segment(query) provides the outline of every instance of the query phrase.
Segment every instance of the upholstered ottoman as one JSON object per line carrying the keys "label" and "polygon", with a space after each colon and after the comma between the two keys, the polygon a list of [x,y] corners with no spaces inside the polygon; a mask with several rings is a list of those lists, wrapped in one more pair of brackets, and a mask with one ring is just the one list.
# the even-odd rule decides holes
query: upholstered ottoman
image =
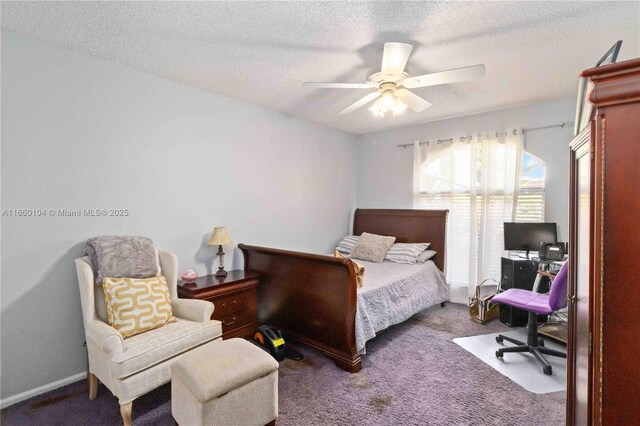
{"label": "upholstered ottoman", "polygon": [[261,426],[275,421],[278,415],[278,363],[266,352],[243,339],[235,338],[229,340],[212,342],[190,352],[177,361],[172,367],[171,398],[172,414],[177,423],[184,426],[209,425],[252,425]]}

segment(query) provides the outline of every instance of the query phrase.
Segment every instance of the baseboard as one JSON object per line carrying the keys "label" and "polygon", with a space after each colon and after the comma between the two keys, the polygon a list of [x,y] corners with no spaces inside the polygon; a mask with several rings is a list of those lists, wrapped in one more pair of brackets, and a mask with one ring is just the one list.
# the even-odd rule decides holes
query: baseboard
{"label": "baseboard", "polygon": [[55,381],[45,385],[37,387],[7,398],[0,400],[0,409],[3,409],[17,403],[36,396],[61,387],[77,381],[87,377],[87,372],[85,371],[63,379]]}

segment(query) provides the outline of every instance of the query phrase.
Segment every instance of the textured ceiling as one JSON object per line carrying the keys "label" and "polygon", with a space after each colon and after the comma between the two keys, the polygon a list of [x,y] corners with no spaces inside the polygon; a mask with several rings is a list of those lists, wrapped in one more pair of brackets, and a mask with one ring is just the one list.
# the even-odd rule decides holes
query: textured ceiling
{"label": "textured ceiling", "polygon": [[[324,2],[10,2],[2,1],[2,27],[186,84],[304,118],[352,133],[362,133],[575,95],[578,71],[592,66],[617,39],[624,39],[619,61],[640,56],[640,2]],[[406,68],[414,75],[483,63],[487,66],[484,80],[414,90],[434,105],[422,113],[405,112],[401,117],[376,118],[365,108],[349,115],[339,116],[338,112],[367,93],[362,90],[308,89],[301,86],[306,81],[364,82],[369,73],[379,70],[383,45],[387,41],[407,42],[415,46]]]}

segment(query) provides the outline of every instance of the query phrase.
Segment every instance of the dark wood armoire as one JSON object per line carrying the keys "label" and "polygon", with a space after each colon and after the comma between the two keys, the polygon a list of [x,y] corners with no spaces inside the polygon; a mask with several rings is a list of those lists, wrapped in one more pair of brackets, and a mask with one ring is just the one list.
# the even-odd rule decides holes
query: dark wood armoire
{"label": "dark wood armoire", "polygon": [[588,97],[594,108],[590,125],[577,136],[571,144],[570,171],[570,241],[568,374],[567,381],[567,425],[627,425],[640,423],[640,58],[586,70],[582,74],[594,84]]}

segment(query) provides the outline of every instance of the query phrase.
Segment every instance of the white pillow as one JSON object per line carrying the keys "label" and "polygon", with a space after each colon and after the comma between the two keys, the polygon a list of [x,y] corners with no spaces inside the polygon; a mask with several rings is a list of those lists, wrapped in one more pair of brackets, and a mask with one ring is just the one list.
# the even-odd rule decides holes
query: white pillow
{"label": "white pillow", "polygon": [[359,236],[349,235],[341,240],[336,247],[335,250],[343,254],[350,254],[353,250],[359,239]]}
{"label": "white pillow", "polygon": [[430,259],[437,254],[437,252],[432,250],[425,250],[418,258],[416,263],[424,263],[428,260]]}
{"label": "white pillow", "polygon": [[385,260],[397,263],[410,264],[415,264],[417,261],[419,256],[429,247],[430,243],[394,243],[385,256]]}

